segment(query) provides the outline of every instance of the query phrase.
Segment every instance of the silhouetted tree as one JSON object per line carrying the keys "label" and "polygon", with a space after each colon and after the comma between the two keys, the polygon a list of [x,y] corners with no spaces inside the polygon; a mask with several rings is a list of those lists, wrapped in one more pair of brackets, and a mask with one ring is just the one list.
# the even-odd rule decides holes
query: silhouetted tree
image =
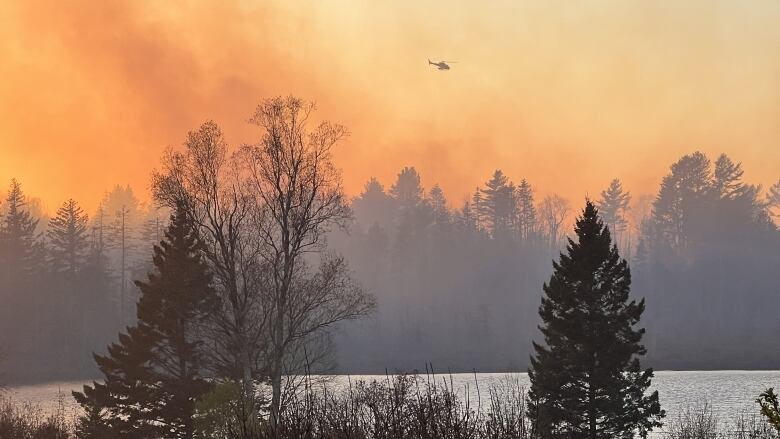
{"label": "silhouetted tree", "polygon": [[244,175],[236,157],[230,153],[221,129],[212,121],[208,121],[187,135],[183,151],[170,151],[163,157],[163,170],[153,176],[153,190],[156,199],[167,208],[184,209],[195,225],[220,296],[222,306],[213,314],[212,331],[208,336],[212,346],[212,362],[217,376],[241,383],[243,406],[248,411],[242,415],[241,431],[249,431],[257,410],[255,381],[264,378],[267,320],[260,296],[262,272],[258,255],[258,232],[251,224],[251,200],[256,194],[248,193],[243,183]]}
{"label": "silhouetted tree", "polygon": [[780,217],[780,178],[776,183],[771,186],[768,192],[767,197],[767,203],[772,212],[775,217]]}
{"label": "silhouetted tree", "polygon": [[613,179],[607,189],[601,192],[601,198],[597,201],[596,205],[605,224],[609,226],[616,243],[619,243],[619,236],[627,228],[626,212],[628,209],[631,198],[630,193],[623,190],[622,184],[619,179]]}
{"label": "silhouetted tree", "polygon": [[31,276],[42,271],[42,244],[36,230],[38,223],[38,219],[34,218],[26,207],[26,197],[22,191],[21,185],[16,179],[12,179],[5,203],[5,213],[0,230],[0,266],[3,271],[2,279],[6,280],[17,279],[21,276]]}
{"label": "silhouetted tree", "polygon": [[385,192],[384,188],[376,178],[371,178],[365,185],[362,193],[352,201],[352,208],[359,225],[365,230],[372,226],[374,223],[378,223],[383,229],[388,230],[395,225],[397,207],[394,199]]}
{"label": "silhouetted tree", "polygon": [[471,201],[465,200],[461,208],[456,214],[456,223],[460,230],[465,231],[474,231],[478,230],[478,216],[473,207]]}
{"label": "silhouetted tree", "polygon": [[557,249],[561,238],[561,228],[569,213],[570,209],[570,205],[568,201],[562,197],[556,194],[552,194],[545,197],[541,202],[538,209],[541,224],[543,229],[543,233],[547,238],[548,245],[550,249]]}
{"label": "silhouetted tree", "polygon": [[5,213],[0,224],[0,305],[0,347],[7,353],[12,355],[13,360],[24,359],[19,353],[20,351],[35,352],[42,347],[38,342],[42,323],[48,315],[44,316],[40,307],[44,301],[41,294],[45,285],[45,252],[42,240],[37,230],[39,219],[34,217],[29,211],[26,198],[18,181],[13,178],[4,205]]}
{"label": "silhouetted tree", "polygon": [[84,428],[96,420],[96,405],[100,404],[106,415],[100,417],[117,437],[193,438],[193,418],[196,400],[208,390],[209,384],[202,377],[206,356],[203,351],[202,330],[208,316],[215,308],[218,299],[212,287],[212,279],[207,267],[200,255],[201,247],[193,226],[184,209],[177,209],[163,240],[154,250],[155,271],[149,274],[147,281],[136,281],[141,293],[137,308],[138,324],[119,336],[119,342],[110,346],[107,355],[95,355],[95,359],[105,377],[105,382],[84,387],[84,393],[74,392],[74,397],[85,409]]}
{"label": "silhouetted tree", "polygon": [[[332,162],[331,149],[346,133],[344,126],[323,122],[313,129],[308,127],[308,118],[315,105],[291,96],[266,100],[258,106],[251,121],[262,130],[260,143],[243,147],[243,157],[249,170],[250,191],[257,195],[254,206],[255,225],[261,244],[259,254],[268,272],[268,280],[264,287],[263,305],[269,312],[269,358],[268,371],[272,389],[271,424],[275,429],[284,403],[283,376],[294,379],[325,358],[331,348],[328,331],[337,322],[359,318],[371,312],[375,306],[374,298],[354,282],[343,258],[325,252],[324,236],[333,227],[343,227],[352,216],[342,191],[340,175]],[[390,192],[403,206],[411,207],[418,202],[422,191],[416,171],[406,167]],[[311,267],[304,258],[306,253],[322,255],[319,267]]]}
{"label": "silhouetted tree", "polygon": [[683,157],[671,166],[671,173],[664,177],[653,207],[653,213],[655,225],[660,237],[668,245],[674,248],[685,248],[690,240],[690,234],[694,228],[693,223],[695,217],[701,214],[702,207],[706,202],[707,195],[711,193],[711,164],[708,158],[700,151]]}
{"label": "silhouetted tree", "polygon": [[516,189],[516,225],[519,238],[523,241],[528,241],[532,239],[537,230],[537,214],[534,201],[533,189],[526,179],[522,179]]}
{"label": "silhouetted tree", "polygon": [[477,205],[481,217],[485,220],[486,226],[494,238],[507,236],[511,230],[514,223],[515,215],[515,187],[508,179],[501,170],[496,170],[490,180],[485,183],[485,188],[479,190],[481,195]]}
{"label": "silhouetted tree", "polygon": [[544,294],[539,311],[542,322],[541,331],[544,336],[544,344],[534,344],[535,355],[531,357],[529,411],[538,434],[542,437],[591,438],[633,438],[636,432],[643,435],[659,425],[664,413],[660,407],[657,391],[645,396],[653,375],[652,369],[641,370],[639,359],[646,351],[640,342],[645,330],[636,327],[644,310],[644,300],[637,301],[629,299],[631,278],[627,262],[619,257],[617,247],[613,246],[608,229],[601,220],[594,205],[588,201],[575,227],[577,241],[569,240],[567,251],[554,266],[555,271],[543,288]]}
{"label": "silhouetted tree", "polygon": [[141,257],[147,255],[148,249],[141,249],[138,244],[137,234],[141,226],[143,216],[141,210],[141,205],[130,185],[123,186],[117,185],[106,193],[101,201],[99,210],[104,216],[103,220],[106,233],[104,237],[108,257],[117,275],[118,288],[117,301],[121,325],[133,316],[132,304],[136,301],[130,295],[133,290],[130,280],[132,267],[136,266]]}
{"label": "silhouetted tree", "polygon": [[415,207],[420,203],[423,197],[423,191],[420,176],[414,167],[404,167],[398,175],[396,181],[390,188],[389,193],[396,201],[401,209],[407,209]]}
{"label": "silhouetted tree", "polygon": [[72,280],[85,262],[89,245],[88,238],[88,217],[73,199],[68,199],[58,210],[55,216],[50,219],[47,234],[49,241],[49,248],[52,258],[52,267],[55,272],[66,273]]}
{"label": "silhouetted tree", "polygon": [[450,213],[447,205],[447,201],[443,191],[437,183],[430,189],[430,203],[433,215],[434,224],[441,226],[444,225],[449,224],[450,220]]}
{"label": "silhouetted tree", "polygon": [[721,154],[716,161],[712,179],[712,186],[715,193],[718,197],[725,198],[732,198],[740,193],[745,185],[740,181],[744,173],[740,162],[735,164],[726,154]]}

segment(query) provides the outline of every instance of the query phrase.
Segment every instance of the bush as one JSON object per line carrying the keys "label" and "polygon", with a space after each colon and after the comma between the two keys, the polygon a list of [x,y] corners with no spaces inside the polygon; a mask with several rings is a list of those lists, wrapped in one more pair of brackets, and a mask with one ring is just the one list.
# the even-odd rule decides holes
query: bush
{"label": "bush", "polygon": [[770,426],[757,416],[740,414],[736,416],[730,421],[722,421],[707,401],[700,405],[687,407],[673,420],[669,423],[666,437],[670,439],[776,439],[777,436]]}
{"label": "bush", "polygon": [[53,414],[45,415],[41,408],[30,403],[18,404],[4,396],[0,396],[0,438],[7,439],[71,439],[70,426],[65,416],[64,401],[60,395],[58,408]]}

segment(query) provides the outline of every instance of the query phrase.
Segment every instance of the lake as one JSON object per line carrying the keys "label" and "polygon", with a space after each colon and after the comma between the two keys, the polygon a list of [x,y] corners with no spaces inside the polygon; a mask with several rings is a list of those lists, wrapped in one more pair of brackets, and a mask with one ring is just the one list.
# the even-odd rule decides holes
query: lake
{"label": "lake", "polygon": [[[687,407],[700,405],[706,401],[723,421],[731,421],[737,414],[758,414],[757,405],[755,401],[758,395],[768,387],[780,387],[780,371],[657,371],[652,386],[654,390],[658,390],[662,406],[667,412],[667,421],[674,419]],[[44,384],[11,387],[7,390],[15,400],[33,403],[41,406],[44,411],[50,411],[56,407],[58,394],[63,394],[66,406],[72,411],[76,406],[69,393],[73,390],[80,390],[84,382],[53,382]],[[454,386],[464,397],[467,392],[473,407],[477,405],[477,381],[481,390],[483,404],[485,401],[486,388],[500,384],[509,380],[516,380],[523,386],[528,386],[528,376],[524,373],[505,374],[501,373],[485,374],[453,374],[451,378]],[[386,380],[384,375],[341,375],[333,378],[332,386],[346,385],[349,380]],[[449,384],[450,375],[435,375],[438,382],[446,378]]]}

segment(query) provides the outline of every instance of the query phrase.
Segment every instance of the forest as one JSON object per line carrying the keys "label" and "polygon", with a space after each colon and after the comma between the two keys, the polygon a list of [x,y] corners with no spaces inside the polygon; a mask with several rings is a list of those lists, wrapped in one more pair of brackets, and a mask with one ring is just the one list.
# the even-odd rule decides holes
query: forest
{"label": "forest", "polygon": [[[411,371],[429,364],[454,371],[523,371],[528,365],[530,342],[539,323],[537,312],[542,284],[551,273],[551,261],[562,250],[581,202],[545,193],[518,175],[514,180],[498,169],[477,187],[470,198],[460,203],[448,199],[437,184],[425,189],[415,167],[405,167],[392,182],[367,181],[363,192],[349,201],[352,215],[348,223],[327,233],[328,246],[343,255],[356,279],[377,298],[376,312],[365,319],[340,323],[330,335],[337,349],[322,370],[345,373],[382,373],[386,370]],[[780,360],[780,349],[774,336],[774,311],[780,304],[780,233],[776,222],[780,213],[780,181],[767,188],[749,183],[739,162],[723,154],[713,159],[695,151],[671,164],[655,195],[629,194],[616,177],[594,200],[633,272],[633,294],[649,302],[643,324],[647,328],[648,364],[660,369],[769,369]],[[118,185],[107,190],[98,210],[87,214],[75,200],[67,200],[50,216],[45,215],[33,195],[24,193],[23,182],[12,180],[3,199],[0,233],[0,345],[4,357],[2,368],[6,381],[17,382],[92,377],[97,372],[90,353],[103,352],[116,333],[134,322],[139,289],[132,281],[144,279],[151,266],[152,245],[160,240],[171,210],[152,203],[142,203],[132,187]]]}
{"label": "forest", "polygon": [[[71,423],[58,411],[43,419],[25,416],[25,409],[0,399],[0,433],[22,438],[50,431],[53,437],[114,438],[493,437],[643,437],[665,425],[658,389],[650,389],[655,369],[770,369],[780,358],[773,333],[780,262],[780,181],[766,189],[745,180],[743,166],[723,153],[714,160],[697,151],[672,163],[654,196],[630,194],[616,177],[595,197],[578,201],[543,192],[521,176],[517,183],[498,169],[460,205],[450,202],[437,184],[426,190],[415,167],[404,167],[387,188],[373,177],[355,198],[346,197],[331,151],[347,134],[346,127],[330,122],[310,123],[315,104],[290,96],[262,100],[249,122],[259,130],[258,143],[231,146],[216,123],[209,120],[187,134],[182,147],[166,149],[150,179],[151,203],[143,204],[128,185],[112,188],[91,216],[73,199],[66,200],[50,218],[15,178],[10,181],[0,221],[0,342],[4,383],[94,379],[71,394],[80,407]],[[530,388],[489,386],[490,406],[473,408],[454,388],[451,372],[513,372],[527,370]],[[756,399],[768,424],[742,419],[737,437],[774,437],[770,427],[780,431],[780,404],[772,387]],[[386,383],[359,381],[328,395],[327,374],[383,374]],[[450,373],[450,383],[430,382],[436,368]],[[694,423],[678,418],[680,435]]]}

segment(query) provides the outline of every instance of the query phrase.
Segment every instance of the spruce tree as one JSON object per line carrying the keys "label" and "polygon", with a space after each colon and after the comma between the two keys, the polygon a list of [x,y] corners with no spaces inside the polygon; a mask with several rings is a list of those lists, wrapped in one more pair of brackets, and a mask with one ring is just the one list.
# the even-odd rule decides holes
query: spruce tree
{"label": "spruce tree", "polygon": [[597,206],[604,223],[608,225],[611,233],[617,242],[618,235],[626,229],[627,221],[624,215],[628,209],[631,198],[629,192],[624,191],[621,181],[617,178],[612,180],[609,187],[605,190],[601,192],[601,199],[598,201]]}
{"label": "spruce tree", "polygon": [[627,262],[621,259],[616,247],[612,245],[609,231],[600,218],[594,205],[589,200],[581,217],[577,220],[575,230],[579,242],[569,239],[567,250],[554,265],[554,273],[543,288],[544,294],[539,311],[543,324],[539,327],[544,337],[544,344],[533,343],[535,354],[531,357],[529,404],[529,413],[539,438],[633,438],[635,433],[644,434],[659,425],[664,413],[660,407],[657,391],[646,396],[653,374],[652,369],[641,370],[639,358],[647,352],[640,342],[645,330],[636,327],[645,308],[644,300],[636,301],[629,298],[631,277]]}
{"label": "spruce tree", "polygon": [[726,154],[721,154],[716,161],[712,177],[712,188],[716,196],[722,198],[731,199],[740,195],[746,187],[741,180],[744,173],[740,162],[735,164]]}
{"label": "spruce tree", "polygon": [[21,189],[21,185],[16,179],[12,179],[5,203],[5,214],[0,229],[0,265],[3,269],[3,280],[18,279],[34,275],[41,271],[39,265],[42,247],[37,231],[38,221],[26,208],[26,198]]}
{"label": "spruce tree", "polygon": [[95,355],[95,359],[105,378],[104,382],[85,387],[83,393],[74,392],[74,396],[87,413],[79,422],[82,427],[97,431],[96,421],[102,419],[104,427],[109,429],[116,437],[139,438],[157,437],[164,438],[193,438],[193,418],[196,400],[208,390],[209,386],[202,376],[205,365],[205,356],[200,342],[203,326],[217,305],[217,299],[207,267],[200,254],[200,246],[191,223],[186,217],[182,209],[177,209],[160,245],[154,247],[154,270],[145,281],[136,281],[141,293],[137,308],[137,325],[129,328],[126,334],[120,334],[118,342],[109,346],[107,355]]}
{"label": "spruce tree", "polygon": [[55,272],[68,274],[73,277],[86,261],[89,244],[88,239],[88,217],[73,199],[68,199],[58,210],[55,217],[50,220],[47,234],[49,238],[49,246],[52,257],[52,266]]}
{"label": "spruce tree", "polygon": [[770,212],[773,216],[780,217],[780,179],[775,184],[771,186],[767,194],[766,198],[767,198],[766,202],[768,206]]}
{"label": "spruce tree", "polygon": [[496,170],[490,180],[485,183],[485,188],[480,190],[481,196],[480,203],[475,205],[479,210],[480,214],[486,221],[493,238],[504,237],[510,231],[515,219],[515,185],[505,176],[501,170]]}
{"label": "spruce tree", "polygon": [[414,167],[404,167],[398,175],[396,181],[390,188],[389,193],[397,203],[399,208],[404,209],[409,209],[417,206],[423,198],[423,190],[420,176]]}
{"label": "spruce tree", "polygon": [[524,241],[530,241],[536,232],[537,226],[537,215],[534,203],[533,189],[526,179],[522,179],[516,190],[517,230],[520,239]]}
{"label": "spruce tree", "polygon": [[450,221],[450,213],[447,207],[447,201],[443,191],[437,183],[430,189],[430,203],[433,214],[434,224],[440,226],[448,224]]}

